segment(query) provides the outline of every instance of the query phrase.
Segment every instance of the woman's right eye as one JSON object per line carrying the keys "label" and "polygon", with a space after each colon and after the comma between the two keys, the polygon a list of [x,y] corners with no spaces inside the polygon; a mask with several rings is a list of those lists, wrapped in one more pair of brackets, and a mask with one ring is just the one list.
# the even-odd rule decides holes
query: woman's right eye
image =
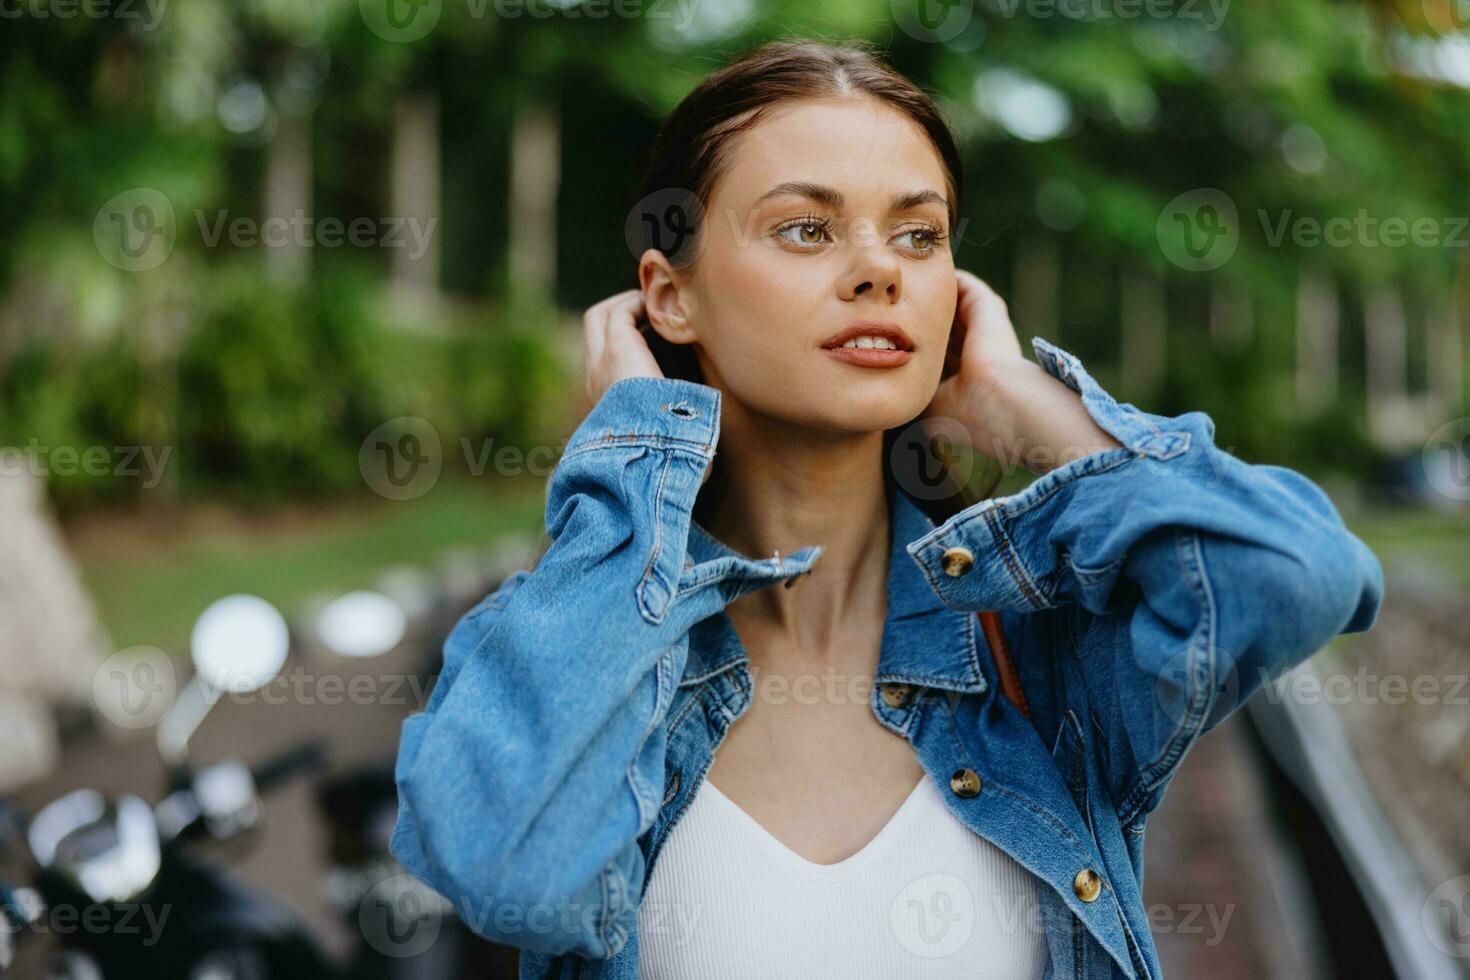
{"label": "woman's right eye", "polygon": [[787,223],[776,230],[776,235],[797,246],[807,248],[821,245],[831,240],[829,223],[824,220],[804,218]]}

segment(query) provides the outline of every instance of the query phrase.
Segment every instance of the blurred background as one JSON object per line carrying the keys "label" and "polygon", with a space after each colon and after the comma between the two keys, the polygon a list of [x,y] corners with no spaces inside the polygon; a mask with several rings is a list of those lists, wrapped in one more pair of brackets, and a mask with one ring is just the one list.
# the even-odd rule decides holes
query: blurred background
{"label": "blurred background", "polygon": [[[212,601],[239,592],[266,598],[290,622],[290,655],[274,682],[225,700],[197,730],[189,761],[260,763],[305,737],[327,740],[325,770],[271,794],[237,840],[199,844],[208,860],[287,909],[339,962],[367,945],[402,963],[433,954],[367,936],[364,890],[337,889],[377,831],[333,826],[331,786],[391,763],[401,717],[422,705],[445,631],[466,608],[541,548],[545,482],[585,405],[581,375],[581,310],[636,283],[630,230],[672,215],[632,193],[658,121],[709,71],[767,38],[867,39],[938,100],[961,139],[968,178],[955,258],[1007,297],[1023,341],[1038,334],[1075,353],[1116,397],[1156,413],[1209,412],[1219,446],[1247,461],[1291,466],[1318,480],[1385,565],[1389,595],[1372,633],[1340,638],[1198,746],[1149,829],[1148,907],[1166,972],[1196,978],[1470,976],[1470,16],[1468,0],[823,0],[0,0],[0,720],[0,791],[11,797],[14,845],[35,813],[88,789],[156,802],[182,784],[177,759],[160,759],[152,727],[191,684],[191,630]],[[365,589],[405,613],[401,644],[368,660],[323,625],[332,600]],[[78,939],[34,907],[14,916],[19,976]],[[35,836],[8,849],[4,874],[23,896],[42,863]],[[999,492],[1019,490],[1030,476],[1009,472]]]}

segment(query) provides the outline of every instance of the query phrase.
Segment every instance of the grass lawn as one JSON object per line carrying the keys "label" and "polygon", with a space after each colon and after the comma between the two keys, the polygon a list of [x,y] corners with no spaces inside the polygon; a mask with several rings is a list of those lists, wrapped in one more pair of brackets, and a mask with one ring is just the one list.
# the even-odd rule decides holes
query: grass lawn
{"label": "grass lawn", "polygon": [[1405,508],[1368,510],[1345,518],[1349,526],[1379,557],[1387,571],[1396,563],[1411,562],[1421,566],[1436,578],[1442,577],[1445,584],[1463,591],[1470,591],[1470,514]]}
{"label": "grass lawn", "polygon": [[116,649],[145,644],[182,654],[194,619],[212,600],[232,592],[250,592],[270,600],[288,614],[309,595],[369,586],[384,569],[397,565],[429,565],[446,550],[486,546],[504,532],[539,533],[543,525],[544,481],[498,479],[493,485],[483,481],[442,482],[426,495],[411,501],[374,500],[290,508],[258,516],[218,507],[194,507],[166,517],[92,520],[67,530],[84,579]]}
{"label": "grass lawn", "polygon": [[[232,592],[251,592],[271,600],[288,613],[308,596],[370,585],[383,570],[396,565],[430,565],[448,549],[484,546],[505,532],[538,534],[542,531],[544,480],[444,481],[423,497],[405,502],[377,500],[294,507],[254,516],[219,507],[193,507],[181,515],[92,520],[68,530],[85,582],[118,649],[144,643],[182,654],[191,623],[211,600]],[[1470,590],[1470,515],[1404,509],[1364,511],[1347,517],[1350,528],[1370,546],[1389,569],[1407,559],[1458,589]]]}

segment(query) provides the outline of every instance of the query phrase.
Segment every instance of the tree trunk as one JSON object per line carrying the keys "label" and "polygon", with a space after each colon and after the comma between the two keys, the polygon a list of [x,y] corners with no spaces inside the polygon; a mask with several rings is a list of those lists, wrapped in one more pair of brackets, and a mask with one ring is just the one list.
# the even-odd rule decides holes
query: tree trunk
{"label": "tree trunk", "polygon": [[392,193],[392,219],[406,223],[396,236],[400,244],[392,249],[392,280],[395,299],[407,309],[418,312],[432,311],[438,304],[440,259],[439,240],[442,205],[441,196],[439,102],[435,95],[419,93],[401,96],[396,104],[391,167]]}
{"label": "tree trunk", "polygon": [[267,248],[267,269],[274,278],[285,283],[296,284],[308,280],[311,268],[311,249],[309,241],[302,241],[302,233],[310,234],[311,228],[301,220],[311,220],[311,191],[312,173],[310,128],[306,120],[283,116],[269,147],[265,189],[265,218],[287,221],[289,230],[284,242]]}
{"label": "tree trunk", "polygon": [[1156,392],[1163,378],[1166,352],[1166,299],[1161,282],[1155,275],[1126,266],[1121,273],[1120,313],[1122,321],[1122,356],[1121,373],[1125,390],[1130,401],[1142,399]]}
{"label": "tree trunk", "polygon": [[1338,378],[1337,364],[1340,310],[1335,283],[1329,274],[1320,269],[1303,269],[1297,284],[1295,389],[1299,410],[1312,414],[1328,406],[1336,397]]}
{"label": "tree trunk", "polygon": [[1062,343],[1059,331],[1059,310],[1061,263],[1060,247],[1057,238],[1053,235],[1032,233],[1022,237],[1018,245],[1014,278],[1018,324],[1027,333],[1041,336],[1058,344]]}
{"label": "tree trunk", "polygon": [[1385,285],[1374,288],[1369,294],[1365,313],[1367,401],[1370,431],[1380,445],[1405,447],[1412,440],[1413,420],[1407,392],[1407,320],[1397,286]]}
{"label": "tree trunk", "polygon": [[542,101],[529,101],[522,104],[515,116],[511,136],[509,223],[509,271],[511,292],[538,298],[551,297],[555,288],[557,239],[556,202],[560,179],[560,124],[556,105]]}

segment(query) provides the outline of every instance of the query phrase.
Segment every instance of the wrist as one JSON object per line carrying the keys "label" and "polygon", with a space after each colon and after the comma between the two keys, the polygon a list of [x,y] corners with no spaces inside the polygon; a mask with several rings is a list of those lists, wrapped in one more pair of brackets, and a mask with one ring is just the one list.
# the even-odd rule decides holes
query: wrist
{"label": "wrist", "polygon": [[1037,365],[1023,358],[985,362],[979,375],[970,386],[963,421],[972,435],[975,450],[999,462],[1009,468],[1021,462],[1026,446],[1024,427],[1025,393],[1036,381],[1027,377]]}
{"label": "wrist", "polygon": [[[1093,420],[1078,393],[1034,362],[1023,358],[992,366],[978,388],[974,404],[980,416],[983,438],[1003,453],[1000,462],[1019,463],[1038,476],[1071,460],[1112,448],[1121,448],[1121,444]],[[976,446],[987,453],[991,446]]]}

